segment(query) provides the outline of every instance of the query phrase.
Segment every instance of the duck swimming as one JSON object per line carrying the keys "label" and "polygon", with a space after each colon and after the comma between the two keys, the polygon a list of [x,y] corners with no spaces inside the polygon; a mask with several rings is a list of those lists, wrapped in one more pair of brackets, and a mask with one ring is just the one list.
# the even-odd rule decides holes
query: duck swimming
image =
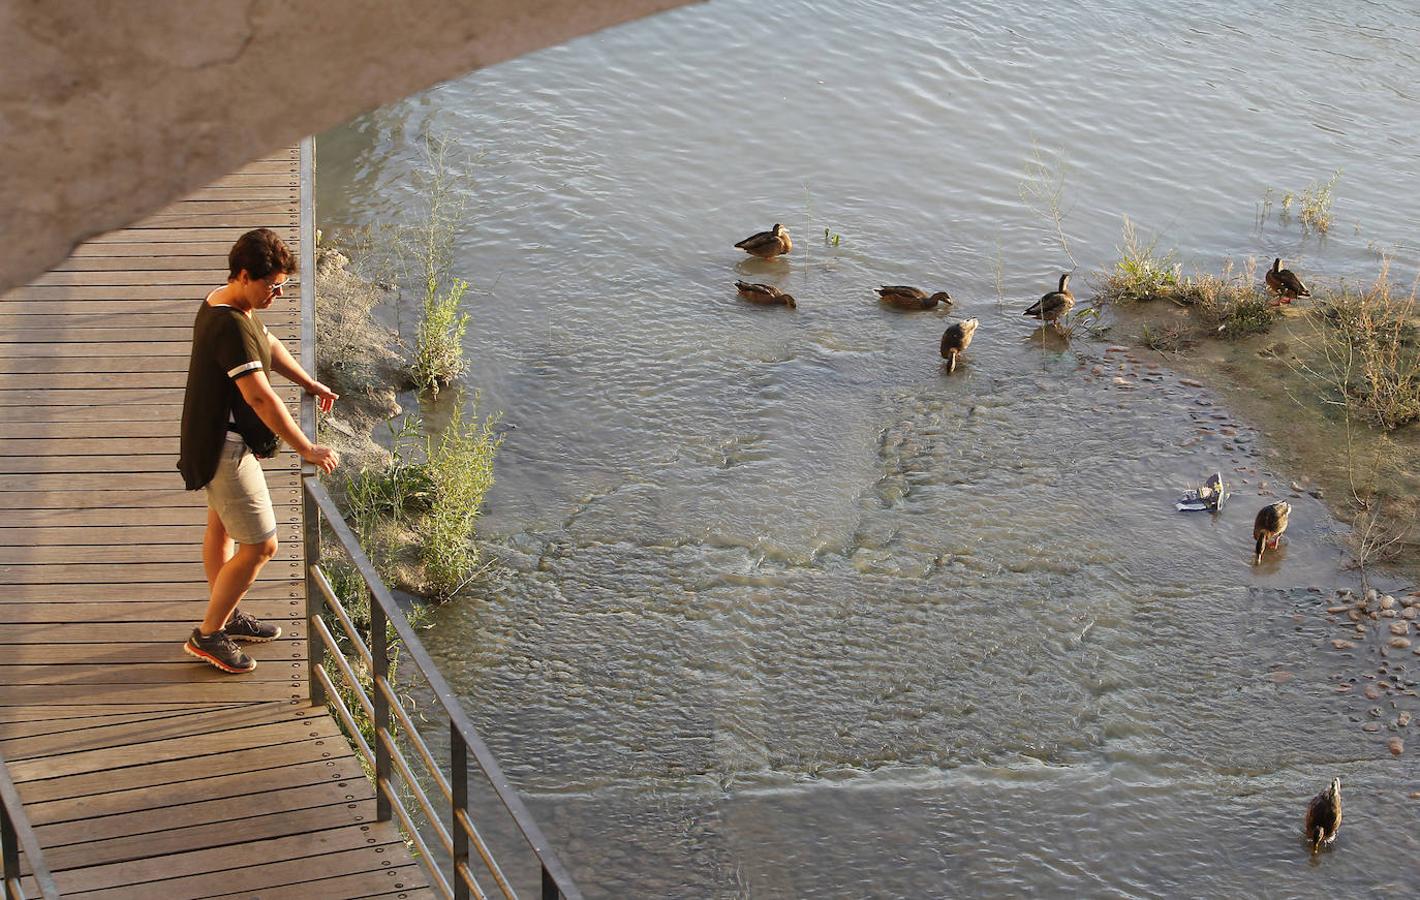
{"label": "duck swimming", "polygon": [[1075,298],[1068,288],[1070,273],[1063,273],[1060,278],[1059,284],[1057,289],[1042,296],[1042,298],[1024,312],[1023,315],[1039,319],[1045,322],[1053,322],[1058,323],[1061,318],[1069,313],[1075,302]]}
{"label": "duck swimming", "polygon": [[765,259],[771,259],[779,255],[791,252],[793,245],[787,230],[782,224],[775,223],[770,231],[759,232],[735,244],[736,248],[742,249],[754,256]]}
{"label": "duck swimming", "polygon": [[940,348],[941,356],[947,360],[948,373],[953,373],[959,355],[967,349],[979,324],[979,320],[974,317],[952,325],[947,328],[943,335]]}
{"label": "duck swimming", "polygon": [[796,302],[793,296],[767,284],[736,281],[735,283],[740,297],[755,303],[765,305],[772,305],[781,304],[791,308],[796,308]]}
{"label": "duck swimming", "polygon": [[880,299],[900,309],[915,310],[922,310],[934,308],[940,303],[949,306],[953,303],[952,299],[946,291],[940,291],[929,295],[919,288],[903,285],[886,285],[877,289]]}
{"label": "duck swimming", "polygon": [[1304,818],[1304,833],[1313,853],[1317,852],[1322,846],[1331,844],[1336,838],[1342,819],[1342,813],[1339,778],[1333,778],[1329,786],[1310,801]]}
{"label": "duck swimming", "polygon": [[1255,519],[1253,534],[1255,543],[1256,562],[1260,564],[1263,557],[1264,549],[1277,549],[1280,537],[1287,528],[1290,512],[1290,504],[1285,501],[1279,501],[1265,507],[1259,511]]}

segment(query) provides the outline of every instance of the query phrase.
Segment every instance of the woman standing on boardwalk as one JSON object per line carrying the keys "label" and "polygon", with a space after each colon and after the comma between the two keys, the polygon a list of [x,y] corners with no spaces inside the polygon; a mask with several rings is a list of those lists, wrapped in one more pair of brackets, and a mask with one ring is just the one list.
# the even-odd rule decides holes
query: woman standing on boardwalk
{"label": "woman standing on boardwalk", "polygon": [[274,370],[317,398],[321,409],[329,412],[338,396],[307,373],[256,315],[271,306],[297,268],[291,252],[273,231],[263,228],[245,233],[230,250],[228,284],[211,292],[198,308],[183,407],[178,467],[189,490],[205,489],[209,505],[202,557],[210,589],[206,616],[184,645],[185,652],[231,674],[254,671],[256,664],[233,641],[265,642],[279,637],[282,630],[237,610],[237,606],[277,548],[275,516],[259,459],[274,456],[282,440],[323,473],[331,473],[340,460],[333,449],[312,443],[304,434],[268,379]]}

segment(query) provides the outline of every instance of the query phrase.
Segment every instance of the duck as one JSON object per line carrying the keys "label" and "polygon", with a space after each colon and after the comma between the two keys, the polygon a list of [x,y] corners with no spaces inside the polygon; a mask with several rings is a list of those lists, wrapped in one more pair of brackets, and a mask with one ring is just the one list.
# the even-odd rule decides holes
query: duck
{"label": "duck", "polygon": [[967,349],[979,324],[979,320],[973,317],[949,326],[944,333],[941,340],[940,351],[942,357],[947,360],[947,370],[949,374],[954,372],[958,357]]}
{"label": "duck", "polygon": [[1282,269],[1280,257],[1274,259],[1273,267],[1265,274],[1265,282],[1267,287],[1279,295],[1281,302],[1289,303],[1298,297],[1311,297],[1310,292],[1296,274],[1289,269]]}
{"label": "duck", "polygon": [[793,245],[787,229],[781,224],[775,223],[770,231],[759,232],[735,244],[736,248],[742,249],[754,256],[764,259],[771,259],[782,254],[786,254],[792,251]]}
{"label": "duck", "polygon": [[735,284],[740,297],[755,303],[765,305],[772,305],[781,304],[791,308],[796,308],[796,301],[793,296],[767,284],[736,281]]}
{"label": "duck", "polygon": [[1063,273],[1060,278],[1058,288],[1054,291],[1047,293],[1038,301],[1024,312],[1023,315],[1039,319],[1045,322],[1054,322],[1058,325],[1059,320],[1069,312],[1075,303],[1074,295],[1068,290],[1068,282],[1071,277],[1070,273]]}
{"label": "duck", "polygon": [[1342,812],[1339,777],[1334,777],[1328,787],[1311,800],[1307,808],[1304,821],[1304,833],[1313,853],[1317,852],[1322,846],[1331,844],[1335,839],[1342,821]]}
{"label": "duck", "polygon": [[1285,501],[1278,501],[1262,508],[1255,518],[1253,533],[1255,544],[1256,562],[1260,564],[1263,557],[1264,549],[1277,549],[1280,537],[1287,528],[1291,509],[1290,504]]}
{"label": "duck", "polygon": [[925,291],[915,287],[902,285],[886,285],[877,289],[880,299],[898,308],[912,310],[932,309],[940,303],[949,306],[953,303],[952,299],[946,291],[941,291],[928,295]]}

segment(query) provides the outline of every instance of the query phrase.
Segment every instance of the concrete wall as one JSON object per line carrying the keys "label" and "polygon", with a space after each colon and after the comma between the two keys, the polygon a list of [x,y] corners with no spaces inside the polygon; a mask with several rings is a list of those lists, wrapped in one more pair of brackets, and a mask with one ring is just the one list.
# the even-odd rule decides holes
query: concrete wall
{"label": "concrete wall", "polygon": [[0,292],[27,282],[66,257],[74,245],[96,234],[122,227],[275,148],[286,147],[366,111],[463,73],[640,16],[683,4],[680,0],[153,0],[0,0]]}

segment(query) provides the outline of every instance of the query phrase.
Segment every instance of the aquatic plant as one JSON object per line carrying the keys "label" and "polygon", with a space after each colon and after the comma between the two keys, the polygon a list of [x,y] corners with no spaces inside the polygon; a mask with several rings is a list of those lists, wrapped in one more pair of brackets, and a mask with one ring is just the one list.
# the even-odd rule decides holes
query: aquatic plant
{"label": "aquatic plant", "polygon": [[1173,250],[1161,255],[1157,252],[1158,236],[1146,245],[1141,242],[1133,222],[1125,215],[1122,228],[1122,246],[1116,248],[1120,255],[1106,279],[1099,295],[1106,303],[1141,302],[1170,298],[1183,282],[1180,272],[1181,267]]}
{"label": "aquatic plant", "polygon": [[1417,335],[1415,295],[1395,298],[1388,277],[1388,265],[1384,264],[1377,279],[1369,288],[1357,291],[1344,286],[1318,299],[1313,346],[1319,361],[1303,368],[1303,373],[1319,386],[1327,402],[1345,407],[1371,424],[1390,431],[1420,420],[1420,351],[1417,347]]}
{"label": "aquatic plant", "polygon": [[477,519],[493,482],[494,457],[504,438],[495,431],[497,416],[478,418],[476,398],[473,417],[467,421],[461,404],[455,407],[454,414],[437,439],[430,435],[427,440],[427,473],[431,489],[429,507],[418,523],[419,554],[428,581],[427,590],[435,599],[452,597],[480,572],[481,553],[474,540]]}
{"label": "aquatic plant", "polygon": [[[1333,223],[1332,206],[1334,189],[1343,171],[1338,168],[1326,182],[1311,181],[1301,192],[1289,190],[1281,192],[1278,220],[1282,225],[1290,224],[1294,216],[1292,207],[1296,207],[1295,217],[1299,221],[1304,236],[1309,233],[1326,234]],[[1273,209],[1274,188],[1267,187],[1258,208],[1257,222],[1259,229],[1267,220]]]}
{"label": "aquatic plant", "polygon": [[410,369],[410,376],[415,388],[436,395],[466,371],[467,364],[464,356],[463,341],[469,322],[469,314],[462,310],[463,298],[470,284],[462,279],[454,279],[447,291],[440,291],[438,282],[432,280],[427,283],[421,317],[416,329],[414,356]]}
{"label": "aquatic plant", "polygon": [[1067,169],[1060,150],[1054,152],[1055,160],[1047,160],[1040,145],[1033,141],[1032,155],[1026,162],[1022,179],[1018,185],[1018,194],[1026,205],[1046,220],[1053,229],[1057,241],[1074,268],[1078,268],[1078,263],[1070,249],[1067,237],[1063,229],[1063,221],[1066,213],[1064,203]]}

